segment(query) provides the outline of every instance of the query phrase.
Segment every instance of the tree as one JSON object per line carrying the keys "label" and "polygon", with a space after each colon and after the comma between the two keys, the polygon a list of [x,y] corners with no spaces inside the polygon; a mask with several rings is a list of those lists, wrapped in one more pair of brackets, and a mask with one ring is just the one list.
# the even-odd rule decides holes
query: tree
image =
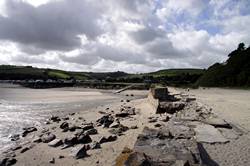
{"label": "tree", "polygon": [[243,43],[239,43],[237,50],[241,51],[245,50],[245,44]]}

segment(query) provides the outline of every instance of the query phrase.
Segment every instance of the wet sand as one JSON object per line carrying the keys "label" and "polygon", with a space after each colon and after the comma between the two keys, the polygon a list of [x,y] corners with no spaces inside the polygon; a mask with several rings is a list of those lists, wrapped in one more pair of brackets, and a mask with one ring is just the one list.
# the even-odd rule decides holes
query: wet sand
{"label": "wet sand", "polygon": [[[0,84],[0,152],[14,144],[10,141],[9,136],[20,133],[23,127],[36,126],[41,126],[47,118],[48,119],[51,115],[58,115],[62,116],[71,112],[83,112],[100,106],[119,102],[122,96],[113,94],[112,90],[102,90],[79,88],[65,88],[43,89],[34,89],[24,88],[20,86],[13,85],[7,84]],[[136,96],[134,98],[140,98],[143,96]]]}

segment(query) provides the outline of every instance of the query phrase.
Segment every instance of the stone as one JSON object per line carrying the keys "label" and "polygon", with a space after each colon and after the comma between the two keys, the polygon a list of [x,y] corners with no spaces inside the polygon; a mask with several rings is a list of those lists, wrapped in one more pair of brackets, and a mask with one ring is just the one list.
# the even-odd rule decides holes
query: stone
{"label": "stone", "polygon": [[133,166],[131,165],[142,166],[150,166],[152,165],[152,161],[151,163],[150,160],[148,156],[144,153],[136,152],[134,152],[130,154],[129,155],[127,159],[124,164],[125,165],[129,165]]}
{"label": "stone", "polygon": [[64,144],[72,146],[73,145],[77,144],[78,142],[77,136],[68,136],[68,137],[64,139]]}
{"label": "stone", "polygon": [[218,118],[209,118],[207,119],[206,120],[205,118],[204,123],[206,123],[218,128],[231,128],[229,129],[233,128],[229,125],[231,124],[228,124],[225,120]]}
{"label": "stone", "polygon": [[55,162],[55,158],[53,158],[49,160],[49,163],[54,164]]}
{"label": "stone", "polygon": [[115,135],[111,135],[107,137],[104,136],[102,137],[101,138],[99,141],[100,144],[108,142],[112,142],[117,140],[117,136]]}
{"label": "stone", "polygon": [[166,113],[173,114],[180,110],[181,110],[185,107],[185,103],[177,101],[178,102],[160,102],[159,107],[160,108],[158,108],[156,113]]}
{"label": "stone", "polygon": [[86,134],[82,134],[78,136],[77,137],[77,142],[79,143],[86,144],[92,142],[92,140],[90,136]]}
{"label": "stone", "polygon": [[106,115],[102,116],[99,120],[98,118],[97,123],[101,124],[102,125],[104,126],[102,127],[107,127],[107,128],[114,122],[114,118],[110,115]]}
{"label": "stone", "polygon": [[60,126],[61,129],[69,128],[69,123],[67,122],[63,122]]}
{"label": "stone", "polygon": [[33,127],[26,127],[28,128],[23,128],[24,132],[23,130],[22,137],[26,137],[27,134],[32,132],[37,131],[37,128]]}
{"label": "stone", "polygon": [[161,127],[162,125],[158,123],[153,126],[157,127]]}
{"label": "stone", "polygon": [[121,113],[116,113],[115,116],[118,117],[122,117],[123,118],[129,116],[129,113],[127,112],[119,112]]}
{"label": "stone", "polygon": [[204,125],[199,125],[194,128],[196,134],[196,138],[197,142],[206,143],[227,143],[228,141],[228,139],[227,139],[219,132],[220,131],[213,126],[211,125],[202,124]]}
{"label": "stone", "polygon": [[136,125],[132,126],[131,125],[130,129],[138,129],[138,126]]}
{"label": "stone", "polygon": [[49,145],[47,146],[53,147],[57,147],[63,144],[63,141],[60,139],[55,139],[47,144]]}
{"label": "stone", "polygon": [[76,159],[78,159],[83,158],[87,156],[87,146],[85,145],[82,146],[73,148],[71,151],[71,156],[72,156]]}
{"label": "stone", "polygon": [[94,129],[94,127],[93,123],[89,123],[91,124],[87,124],[83,126],[81,126],[81,129],[85,131],[86,130]]}
{"label": "stone", "polygon": [[0,166],[11,166],[15,164],[16,164],[17,160],[14,158],[5,158],[1,161],[0,162]]}
{"label": "stone", "polygon": [[54,122],[58,122],[62,120],[57,116],[53,116],[49,119]]}
{"label": "stone", "polygon": [[20,139],[20,135],[18,134],[13,134],[15,135],[10,135],[9,137],[11,141],[16,141]]}
{"label": "stone", "polygon": [[86,130],[84,133],[84,134],[89,135],[93,135],[98,134],[98,133],[97,129],[93,128],[92,129]]}
{"label": "stone", "polygon": [[153,123],[157,122],[157,118],[153,118],[148,121],[149,123]]}
{"label": "stone", "polygon": [[23,146],[19,145],[17,146],[16,146],[12,148],[10,149],[14,151],[21,149],[22,147]]}
{"label": "stone", "polygon": [[35,136],[35,137],[32,141],[32,142],[37,143],[38,143],[42,142],[41,137],[37,136]]}
{"label": "stone", "polygon": [[109,130],[109,132],[116,135],[120,135],[130,129],[128,127],[121,124],[116,128],[112,128],[114,129]]}
{"label": "stone", "polygon": [[31,148],[27,147],[23,147],[25,148],[21,149],[20,153],[23,153],[29,150]]}
{"label": "stone", "polygon": [[58,158],[60,159],[65,158],[65,156],[61,155],[60,154]]}
{"label": "stone", "polygon": [[190,166],[189,162],[186,160],[187,161],[181,160],[176,160],[174,166]]}
{"label": "stone", "polygon": [[101,144],[98,142],[95,141],[90,144],[90,149],[100,149],[101,148]]}
{"label": "stone", "polygon": [[109,127],[112,128],[118,128],[120,124],[120,122],[116,122],[112,123],[113,124]]}
{"label": "stone", "polygon": [[43,143],[47,143],[55,139],[57,137],[53,134],[51,133],[48,133],[44,134],[41,138],[41,139]]}

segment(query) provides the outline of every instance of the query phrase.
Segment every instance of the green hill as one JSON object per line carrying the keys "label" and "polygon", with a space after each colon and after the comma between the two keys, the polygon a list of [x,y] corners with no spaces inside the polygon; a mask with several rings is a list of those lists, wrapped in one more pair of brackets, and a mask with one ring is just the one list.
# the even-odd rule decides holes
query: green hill
{"label": "green hill", "polygon": [[212,87],[250,87],[250,46],[246,49],[243,43],[240,43],[237,49],[232,52],[228,55],[229,58],[226,62],[222,63],[216,63],[207,69],[207,70],[201,78],[197,81],[197,85],[201,86]]}

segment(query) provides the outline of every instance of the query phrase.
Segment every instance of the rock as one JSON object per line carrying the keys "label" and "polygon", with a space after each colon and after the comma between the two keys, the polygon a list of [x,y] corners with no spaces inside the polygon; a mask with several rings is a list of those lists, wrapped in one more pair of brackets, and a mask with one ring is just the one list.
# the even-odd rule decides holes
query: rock
{"label": "rock", "polygon": [[26,127],[28,128],[23,128],[24,132],[23,130],[22,137],[24,137],[29,133],[36,131],[37,131],[37,128],[33,127]]}
{"label": "rock", "polygon": [[189,162],[187,161],[189,160],[183,161],[185,160],[176,160],[174,166],[190,166]]}
{"label": "rock", "polygon": [[204,124],[203,125],[199,125],[194,128],[196,134],[196,138],[197,142],[210,143],[225,143],[229,141],[213,126]]}
{"label": "rock", "polygon": [[79,143],[86,144],[92,142],[92,140],[90,136],[86,134],[82,134],[78,136],[77,137],[77,142]]}
{"label": "rock", "polygon": [[12,148],[10,149],[14,151],[21,149],[22,147],[23,146],[19,145],[17,146],[16,146]]}
{"label": "rock", "polygon": [[81,128],[83,131],[87,130],[94,129],[94,127],[93,123],[88,123],[90,124],[87,124],[81,127]]}
{"label": "rock", "polygon": [[71,116],[75,115],[74,111],[73,113],[69,113],[70,117]]}
{"label": "rock", "polygon": [[58,122],[62,120],[57,116],[53,116],[49,119],[54,122]]}
{"label": "rock", "polygon": [[102,136],[104,137],[101,137],[101,139],[99,141],[100,144],[108,142],[112,142],[117,140],[117,136],[115,135],[111,135],[107,137]]}
{"label": "rock", "polygon": [[38,143],[42,142],[41,137],[37,136],[35,136],[35,137],[32,141],[32,142],[37,143]]}
{"label": "rock", "polygon": [[90,144],[90,149],[100,149],[101,147],[100,143],[95,141]]}
{"label": "rock", "polygon": [[71,126],[70,127],[69,125],[68,130],[72,132],[76,130],[77,129],[81,129],[81,127],[74,125]]}
{"label": "rock", "polygon": [[69,123],[67,122],[63,122],[60,126],[61,129],[69,128]]}
{"label": "rock", "polygon": [[203,122],[211,125],[215,127],[222,128],[227,128],[231,129],[232,127],[231,128],[230,124],[228,124],[225,120],[218,118],[209,118],[207,119]]}
{"label": "rock", "polygon": [[128,130],[130,129],[128,127],[121,124],[118,124],[120,125],[116,128],[114,128],[108,131],[111,133],[117,135],[121,135],[122,133],[127,131]]}
{"label": "rock", "polygon": [[77,144],[78,142],[77,136],[70,136],[64,139],[64,144],[72,146],[73,145]]}
{"label": "rock", "polygon": [[102,127],[108,127],[114,122],[114,118],[110,115],[106,115],[102,116],[99,120],[98,118],[97,123],[101,124],[102,125],[104,126]]}
{"label": "rock", "polygon": [[47,146],[53,147],[57,147],[63,144],[63,141],[60,139],[55,139],[47,144],[49,145]]}
{"label": "rock", "polygon": [[130,102],[129,98],[128,100],[127,98],[126,102]]}
{"label": "rock", "polygon": [[195,101],[197,99],[193,97],[188,97],[184,100],[187,102]]}
{"label": "rock", "polygon": [[98,111],[98,113],[103,114],[108,114],[106,112],[102,111]]}
{"label": "rock", "polygon": [[111,123],[113,124],[109,127],[112,128],[118,128],[120,124],[119,120],[118,122]]}
{"label": "rock", "polygon": [[31,148],[27,147],[23,147],[25,148],[21,149],[20,153],[23,153],[29,150]]}
{"label": "rock", "polygon": [[115,116],[118,117],[122,117],[123,118],[129,116],[129,113],[125,112],[119,112],[121,113],[116,113]]}
{"label": "rock", "polygon": [[157,127],[161,127],[162,125],[158,123],[153,126]]}
{"label": "rock", "polygon": [[53,158],[49,160],[49,163],[54,164],[55,162],[55,158]]}
{"label": "rock", "polygon": [[84,132],[84,134],[89,135],[93,135],[98,134],[98,132],[95,128],[91,128],[93,129],[90,129]]}
{"label": "rock", "polygon": [[130,129],[138,129],[138,126],[136,125],[132,126],[131,125]]}
{"label": "rock", "polygon": [[67,121],[65,120],[69,120],[69,117],[63,117],[62,120]]}
{"label": "rock", "polygon": [[58,158],[60,159],[65,158],[65,156],[61,155],[60,154]]}
{"label": "rock", "polygon": [[129,95],[133,97],[135,95],[133,94]]}
{"label": "rock", "polygon": [[153,118],[148,121],[149,123],[153,123],[157,122],[157,118]]}
{"label": "rock", "polygon": [[171,114],[173,114],[180,110],[181,110],[185,107],[185,103],[181,102],[160,102],[159,107],[160,108],[158,108],[156,113],[166,113],[164,112]]}
{"label": "rock", "polygon": [[46,133],[48,134],[44,134],[41,138],[41,139],[43,143],[47,143],[55,139],[57,137],[55,135],[51,133]]}
{"label": "rock", "polygon": [[185,125],[181,124],[169,123],[168,126],[167,126],[170,132],[174,137],[174,138],[179,139],[189,139],[193,137],[194,137],[195,133],[194,133],[193,129],[192,129]]}
{"label": "rock", "polygon": [[11,141],[16,141],[20,139],[20,135],[18,134],[13,134],[15,135],[10,135],[9,137]]}
{"label": "rock", "polygon": [[5,158],[1,161],[0,162],[0,166],[10,166],[16,164],[17,160],[14,158]]}
{"label": "rock", "polygon": [[154,164],[151,161],[150,163],[150,158],[144,153],[136,152],[134,152],[130,154],[129,155],[127,159],[124,164],[125,165],[129,165],[133,166],[131,165],[142,166],[150,166]]}
{"label": "rock", "polygon": [[73,148],[71,151],[71,156],[72,156],[76,159],[78,159],[83,158],[87,156],[87,146],[85,145],[82,146]]}

